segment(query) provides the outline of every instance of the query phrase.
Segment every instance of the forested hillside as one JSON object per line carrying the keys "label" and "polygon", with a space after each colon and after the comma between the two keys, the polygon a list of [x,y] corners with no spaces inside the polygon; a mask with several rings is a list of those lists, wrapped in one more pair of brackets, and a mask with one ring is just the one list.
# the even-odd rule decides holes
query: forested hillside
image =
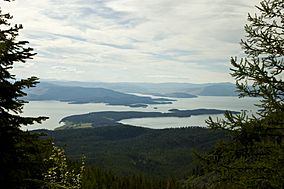
{"label": "forested hillside", "polygon": [[165,189],[163,188],[170,189],[184,189],[184,185],[182,181],[171,178],[161,178],[138,175],[118,176],[117,174],[113,174],[112,172],[100,169],[95,167],[89,166],[86,170],[82,183],[82,189],[99,189],[103,188],[108,189]]}
{"label": "forested hillside", "polygon": [[180,179],[186,177],[194,166],[194,162],[192,156],[192,150],[197,150],[206,151],[212,147],[216,141],[225,137],[222,132],[214,132],[204,128],[200,128],[196,127],[190,128],[166,129],[158,130],[129,126],[115,126],[111,127],[106,127],[86,129],[72,129],[53,131],[42,131],[54,139],[55,144],[64,147],[68,157],[74,160],[78,160],[83,153],[86,157],[86,163],[108,170],[120,175],[139,174],[156,177],[171,177]]}

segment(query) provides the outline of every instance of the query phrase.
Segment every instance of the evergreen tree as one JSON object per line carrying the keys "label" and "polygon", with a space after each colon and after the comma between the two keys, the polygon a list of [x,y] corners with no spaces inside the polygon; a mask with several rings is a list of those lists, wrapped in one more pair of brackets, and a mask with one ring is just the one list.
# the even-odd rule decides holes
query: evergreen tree
{"label": "evergreen tree", "polygon": [[241,41],[241,45],[244,50],[246,57],[239,60],[236,58],[231,58],[232,70],[232,75],[236,80],[237,89],[241,97],[262,97],[259,105],[260,111],[254,116],[248,116],[245,111],[238,115],[233,115],[229,113],[225,113],[225,119],[214,121],[210,118],[207,122],[210,128],[227,131],[232,140],[221,142],[209,153],[204,155],[197,155],[205,173],[198,177],[190,180],[188,185],[195,188],[201,187],[212,188],[284,188],[284,143],[283,139],[284,133],[284,84],[283,80],[284,56],[284,0],[263,0],[257,8],[260,13],[253,16],[249,14],[248,17],[249,24],[245,25],[246,39]]}
{"label": "evergreen tree", "polygon": [[[37,82],[38,78],[32,77],[25,79],[18,79],[10,72],[15,63],[24,63],[35,55],[32,48],[27,47],[28,41],[18,41],[17,38],[22,27],[22,25],[16,25],[12,26],[9,22],[13,17],[8,13],[3,13],[0,7],[0,183],[5,185],[9,188],[25,188],[23,183],[30,180],[34,171],[31,169],[38,169],[38,166],[32,166],[36,163],[36,159],[40,157],[43,149],[43,143],[40,144],[37,137],[21,130],[21,126],[26,126],[35,122],[40,122],[47,117],[22,117],[21,115],[24,103],[27,103],[21,98],[27,95],[23,90],[30,87],[34,87]],[[32,142],[35,144],[31,146]]]}

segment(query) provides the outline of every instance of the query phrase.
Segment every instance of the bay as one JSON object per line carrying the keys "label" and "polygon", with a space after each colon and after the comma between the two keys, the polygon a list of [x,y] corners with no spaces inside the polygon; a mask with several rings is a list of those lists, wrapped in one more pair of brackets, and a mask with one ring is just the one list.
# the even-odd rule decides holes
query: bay
{"label": "bay", "polygon": [[[162,112],[168,112],[169,109],[175,109],[186,110],[202,108],[229,110],[237,111],[246,110],[250,112],[256,112],[258,108],[254,106],[259,100],[255,98],[244,98],[240,99],[237,97],[201,96],[197,98],[175,98],[173,104],[168,104],[150,105],[146,108],[138,107],[133,108],[125,106],[116,106],[99,103],[77,104],[69,104],[65,102],[53,101],[32,101],[25,105],[23,113],[23,116],[47,116],[50,118],[41,124],[36,124],[29,126],[22,127],[23,130],[46,129],[52,130],[63,125],[58,122],[62,119],[67,116],[92,112],[107,111],[145,111],[149,112],[153,111]],[[126,124],[151,128],[156,128],[156,129],[177,127],[200,126],[206,126],[205,122],[204,120],[208,119],[209,115],[201,115],[199,116],[194,116],[187,118],[178,118],[174,117],[160,118],[148,118],[130,119],[122,120],[119,122]],[[222,117],[222,115],[215,115],[211,117]]]}

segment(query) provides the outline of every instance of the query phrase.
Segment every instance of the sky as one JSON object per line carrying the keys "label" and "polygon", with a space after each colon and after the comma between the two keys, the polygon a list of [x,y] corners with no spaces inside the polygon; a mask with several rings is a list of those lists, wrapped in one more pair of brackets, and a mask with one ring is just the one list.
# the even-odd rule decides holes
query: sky
{"label": "sky", "polygon": [[9,3],[0,1],[2,12],[9,12],[14,16],[13,23],[23,24],[24,28],[20,33],[19,40],[26,40],[30,42],[29,46],[38,54],[31,60],[24,64],[16,64],[13,72],[19,77],[37,76],[42,79],[82,81],[125,82],[153,82],[157,83],[166,82],[200,83],[217,82],[232,82],[233,78],[229,75],[230,57],[239,57],[243,56],[239,43],[244,36],[244,26],[247,22],[247,14],[255,12],[255,7],[260,0],[117,0],[18,0]]}

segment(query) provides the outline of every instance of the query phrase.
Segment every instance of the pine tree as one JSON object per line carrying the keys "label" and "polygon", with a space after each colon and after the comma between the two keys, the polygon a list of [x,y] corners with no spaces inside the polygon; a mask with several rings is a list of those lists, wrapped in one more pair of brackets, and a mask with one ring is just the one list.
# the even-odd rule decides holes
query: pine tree
{"label": "pine tree", "polygon": [[[231,136],[231,140],[219,143],[212,151],[204,155],[197,154],[203,167],[205,174],[189,181],[189,186],[192,185],[209,188],[284,188],[284,112],[284,84],[283,80],[284,56],[284,0],[263,0],[257,8],[260,13],[253,16],[249,14],[248,17],[249,24],[245,25],[246,39],[241,41],[241,45],[244,50],[246,57],[239,60],[236,58],[231,58],[232,70],[232,75],[236,80],[237,89],[241,97],[259,97],[262,99],[258,105],[261,110],[254,116],[248,116],[245,111],[238,115],[234,115],[230,113],[225,113],[225,119],[214,121],[210,118],[207,122],[210,128],[226,131]],[[205,184],[200,185],[201,181]]]}
{"label": "pine tree", "polygon": [[16,75],[11,74],[11,70],[15,63],[25,63],[27,59],[32,59],[35,54],[32,48],[27,47],[28,41],[18,41],[17,38],[22,27],[22,25],[16,25],[12,26],[9,22],[13,17],[8,13],[3,13],[1,8],[0,10],[0,183],[3,184],[5,183],[7,187],[14,188],[18,188],[24,180],[28,180],[31,174],[31,170],[27,167],[35,163],[31,160],[34,154],[30,152],[38,153],[40,149],[35,149],[41,145],[30,146],[27,142],[31,139],[36,140],[37,137],[33,136],[27,132],[23,132],[20,128],[36,122],[40,122],[47,117],[22,117],[21,115],[23,107],[26,102],[21,98],[27,95],[26,94],[23,89],[34,87],[37,82],[38,78],[32,77],[25,79],[17,79]]}

